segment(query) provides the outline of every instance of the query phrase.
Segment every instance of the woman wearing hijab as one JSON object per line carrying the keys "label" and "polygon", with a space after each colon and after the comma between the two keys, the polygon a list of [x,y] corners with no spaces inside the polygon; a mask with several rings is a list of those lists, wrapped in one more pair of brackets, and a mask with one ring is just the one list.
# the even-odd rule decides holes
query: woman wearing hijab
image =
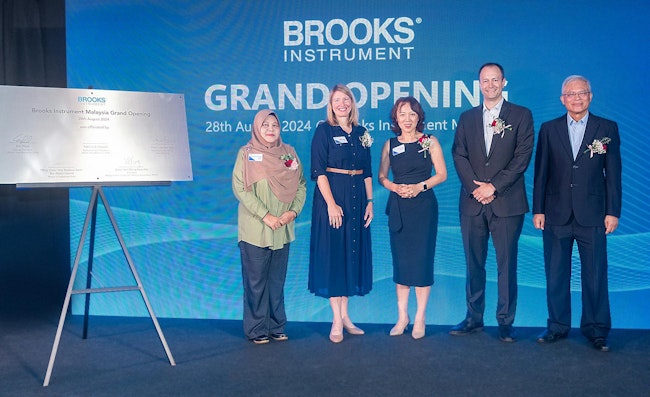
{"label": "woman wearing hijab", "polygon": [[238,239],[241,255],[243,286],[243,326],[246,337],[256,344],[265,344],[270,340],[283,341],[289,339],[285,333],[286,317],[284,301],[284,286],[288,263],[290,242],[295,239],[294,221],[303,208],[306,195],[306,184],[301,163],[293,147],[283,143],[280,134],[280,123],[276,113],[270,110],[261,110],[256,115],[253,123],[251,140],[239,150],[232,177],[232,188],[239,202],[238,211]]}
{"label": "woman wearing hijab", "polygon": [[371,158],[370,151],[372,139],[365,128],[358,123],[358,110],[351,91],[344,85],[336,85],[331,92],[327,108],[327,122],[320,123],[314,133],[311,149],[311,178],[316,181],[317,187],[314,192],[312,212],[309,277],[309,290],[317,296],[328,298],[333,314],[333,320],[329,338],[334,344],[343,341],[343,328],[350,334],[359,335],[365,333],[350,320],[348,312],[348,297],[356,295],[363,296],[372,289],[372,259],[370,225],[373,218]]}

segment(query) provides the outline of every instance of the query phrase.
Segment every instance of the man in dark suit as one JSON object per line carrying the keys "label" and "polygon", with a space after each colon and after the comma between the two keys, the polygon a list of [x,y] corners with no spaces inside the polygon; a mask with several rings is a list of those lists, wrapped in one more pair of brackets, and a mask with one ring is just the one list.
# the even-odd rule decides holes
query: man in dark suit
{"label": "man in dark suit", "polygon": [[485,307],[486,263],[489,236],[491,236],[495,250],[498,275],[498,297],[496,317],[499,328],[499,338],[505,342],[512,342],[516,339],[513,326],[517,300],[517,264],[518,242],[522,229],[525,214],[529,209],[524,180],[524,173],[528,166],[532,155],[534,135],[532,114],[528,109],[505,101],[502,95],[506,82],[502,66],[495,63],[488,63],[479,68],[479,80],[484,103],[461,114],[456,132],[452,151],[455,167],[461,183],[460,202],[460,222],[467,267],[466,297],[467,303],[466,319],[451,329],[450,334],[458,336],[470,334],[483,329],[483,316]]}
{"label": "man in dark suit", "polygon": [[570,284],[573,241],[577,241],[581,264],[582,304],[581,331],[597,350],[608,351],[607,337],[611,326],[608,292],[606,236],[617,228],[620,216],[622,194],[620,144],[618,128],[616,123],[591,114],[588,109],[593,96],[589,81],[581,76],[570,76],[563,82],[561,100],[568,112],[564,115],[541,126],[536,153],[533,199],[533,222],[536,228],[543,230],[544,259],[547,282],[547,301],[549,316],[546,330],[536,339],[540,343],[550,343],[567,337],[571,326],[571,301]]}

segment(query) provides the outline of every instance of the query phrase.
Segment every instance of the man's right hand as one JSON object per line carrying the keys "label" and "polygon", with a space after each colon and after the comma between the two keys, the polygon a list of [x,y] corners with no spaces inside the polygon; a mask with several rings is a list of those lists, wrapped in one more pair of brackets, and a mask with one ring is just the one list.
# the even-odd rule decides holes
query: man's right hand
{"label": "man's right hand", "polygon": [[545,215],[543,214],[534,214],[533,219],[533,223],[535,228],[540,230],[544,230],[545,220]]}

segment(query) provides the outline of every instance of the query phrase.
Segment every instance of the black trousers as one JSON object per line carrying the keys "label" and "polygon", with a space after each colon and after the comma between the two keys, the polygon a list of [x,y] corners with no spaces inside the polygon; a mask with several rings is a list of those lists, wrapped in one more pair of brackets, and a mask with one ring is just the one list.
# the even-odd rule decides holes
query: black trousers
{"label": "black trousers", "polygon": [[287,270],[290,244],[285,244],[283,248],[278,250],[272,250],[268,248],[261,248],[240,240],[239,245],[241,255],[243,288],[243,327],[245,335],[249,340],[258,337],[283,332],[287,321],[284,300],[284,287]]}
{"label": "black trousers", "polygon": [[581,266],[582,310],[580,329],[584,336],[591,340],[598,337],[607,337],[611,326],[611,319],[608,289],[606,239],[605,226],[585,227],[577,223],[573,217],[568,224],[559,226],[546,224],[543,233],[544,254],[547,290],[547,301],[549,316],[547,327],[551,332],[564,333],[569,332],[571,325],[571,295],[570,291],[573,242],[577,242]]}
{"label": "black trousers", "polygon": [[483,322],[485,306],[486,272],[486,263],[489,238],[491,235],[496,256],[498,293],[496,316],[498,325],[512,325],[514,321],[517,301],[517,267],[518,241],[523,227],[524,215],[520,215],[508,217],[498,217],[493,213],[490,205],[485,205],[477,216],[461,215],[461,229],[467,266],[466,296],[467,300],[467,319],[475,323]]}

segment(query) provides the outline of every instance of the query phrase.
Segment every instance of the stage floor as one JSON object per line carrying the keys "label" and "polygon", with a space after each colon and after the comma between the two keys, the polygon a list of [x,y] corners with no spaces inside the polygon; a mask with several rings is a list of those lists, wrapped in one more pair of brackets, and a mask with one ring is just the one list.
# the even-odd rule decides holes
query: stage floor
{"label": "stage floor", "polygon": [[42,386],[56,331],[59,313],[53,310],[46,313],[3,313],[0,319],[0,396],[399,396],[403,395],[464,396],[504,395],[521,396],[647,396],[650,392],[650,330],[613,330],[610,339],[611,353],[597,352],[574,328],[568,339],[551,345],[539,345],[534,341],[541,328],[518,328],[519,341],[510,345],[499,341],[496,328],[486,328],[484,332],[464,337],[448,336],[449,326],[428,325],[426,338],[414,341],[409,334],[398,337],[389,337],[390,324],[360,324],[367,333],[362,336],[345,335],[343,343],[336,345],[328,341],[329,323],[288,323],[287,330],[290,340],[257,346],[243,339],[240,321],[158,319],[177,365],[171,367],[151,320],[147,318],[91,317],[88,339],[82,340],[82,317],[67,317],[49,386]]}

